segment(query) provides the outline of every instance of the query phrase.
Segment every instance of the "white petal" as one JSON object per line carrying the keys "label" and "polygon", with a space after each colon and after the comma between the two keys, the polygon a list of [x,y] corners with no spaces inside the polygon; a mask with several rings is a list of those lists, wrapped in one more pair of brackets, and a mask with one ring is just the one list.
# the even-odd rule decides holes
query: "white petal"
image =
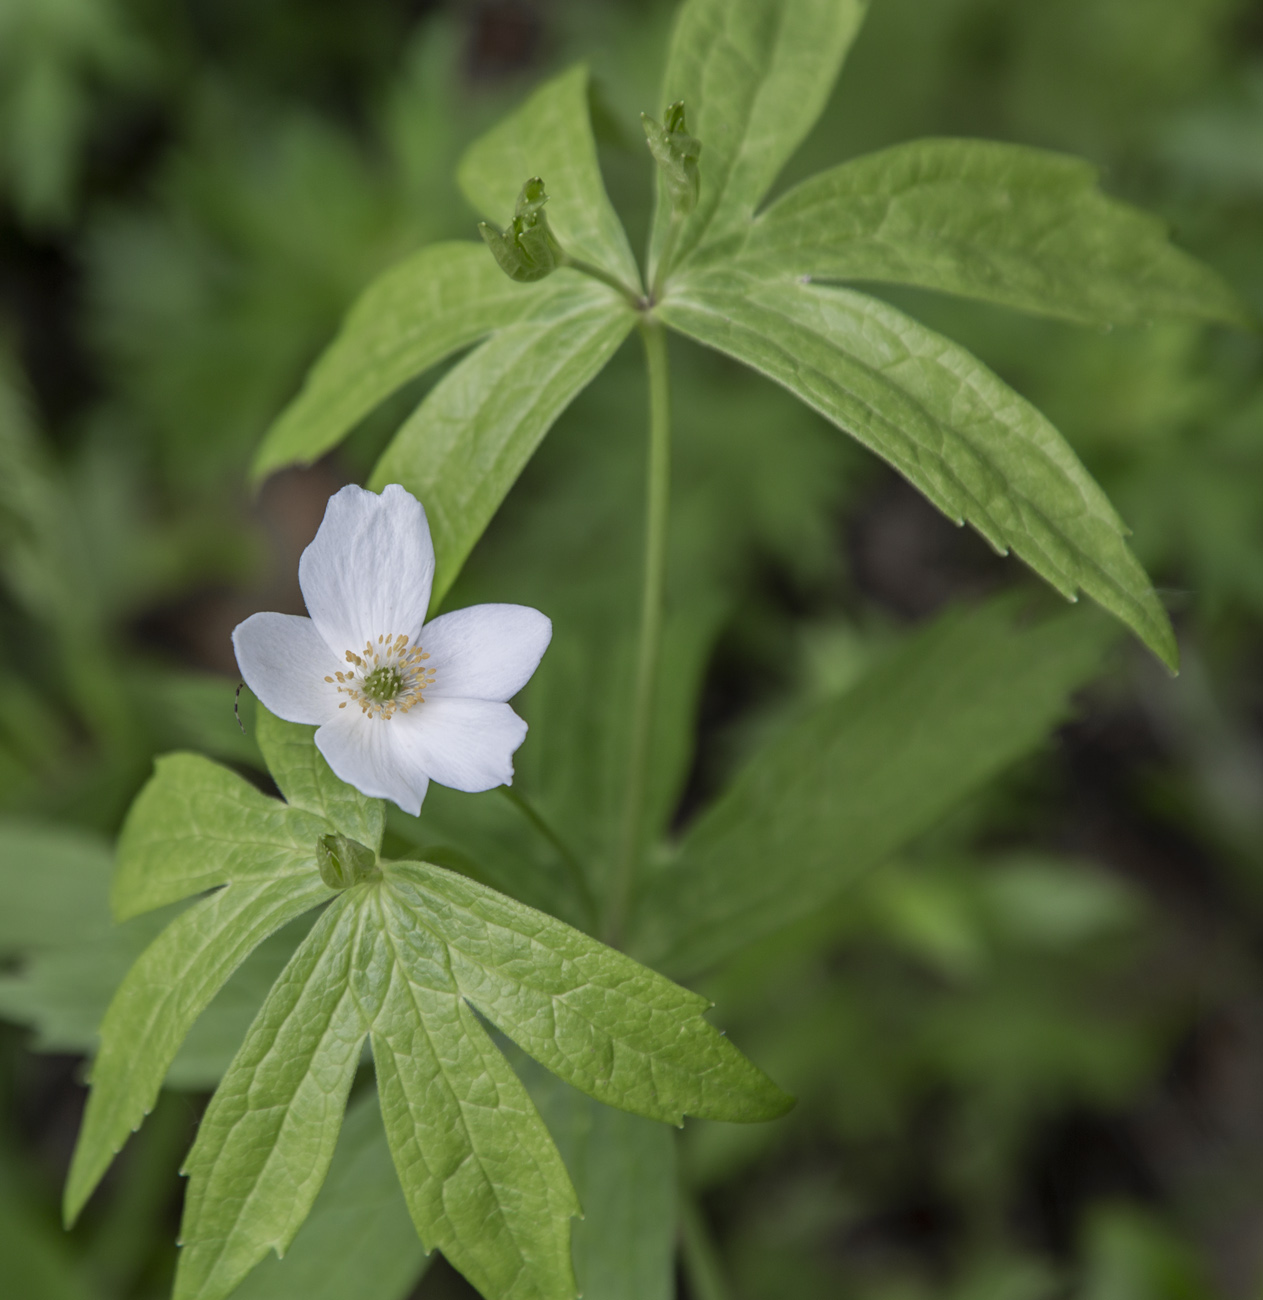
{"label": "white petal", "polygon": [[366,642],[387,634],[406,635],[414,642],[422,627],[429,600],[434,569],[434,554],[425,513],[420,503],[399,484],[388,485],[380,496],[350,484],[330,498],[319,531],[300,559],[299,579],[309,615],[339,661],[348,650],[361,652]]}
{"label": "white petal", "polygon": [[270,712],[285,720],[305,724],[325,724],[336,711],[339,699],[335,687],[323,680],[336,671],[339,665],[310,618],[271,612],[256,613],[237,626],[232,635],[237,662],[247,686]]}
{"label": "white petal", "polygon": [[409,752],[399,753],[397,719],[367,718],[355,704],[351,703],[315,733],[315,744],[338,777],[367,795],[391,800],[413,816],[418,814],[428,786],[428,775]]}
{"label": "white petal", "polygon": [[466,792],[478,792],[511,782],[513,773],[511,757],[526,735],[527,725],[507,704],[482,700],[429,697],[405,715],[397,713],[388,725],[396,730],[396,749],[438,783]]}
{"label": "white petal", "polygon": [[551,638],[551,620],[533,608],[509,604],[485,604],[448,613],[425,625],[420,636],[423,648],[430,656],[426,666],[435,670],[434,684],[426,690],[426,698],[457,697],[506,702],[523,687],[535,670]]}

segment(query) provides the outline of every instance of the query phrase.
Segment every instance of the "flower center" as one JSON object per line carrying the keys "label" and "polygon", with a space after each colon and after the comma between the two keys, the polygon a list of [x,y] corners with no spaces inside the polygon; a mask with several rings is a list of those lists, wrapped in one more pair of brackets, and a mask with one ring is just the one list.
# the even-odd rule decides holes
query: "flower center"
{"label": "flower center", "polygon": [[369,640],[360,654],[347,650],[345,657],[350,667],[325,678],[326,682],[336,685],[337,692],[350,697],[338,705],[344,709],[348,703],[356,703],[367,717],[390,720],[396,711],[406,713],[416,704],[423,702],[423,691],[433,684],[436,670],[422,666],[430,656],[419,645],[409,648],[407,635],[384,634],[378,636],[376,646]]}

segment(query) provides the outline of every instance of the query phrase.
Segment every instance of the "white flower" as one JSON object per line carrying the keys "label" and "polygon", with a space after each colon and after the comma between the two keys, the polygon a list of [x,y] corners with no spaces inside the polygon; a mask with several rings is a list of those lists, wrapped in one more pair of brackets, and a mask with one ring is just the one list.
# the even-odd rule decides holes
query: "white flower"
{"label": "white flower", "polygon": [[422,505],[400,485],[388,485],[380,496],[350,484],[331,497],[318,532],[299,560],[299,580],[310,618],[270,612],[254,614],[233,630],[233,645],[243,679],[268,710],[287,721],[318,726],[314,741],[336,775],[369,796],[387,798],[412,815],[418,814],[429,780],[474,793],[512,782],[512,757],[528,728],[507,704],[533,674],[551,637],[551,621],[533,608],[504,604],[477,605],[425,622],[434,571],[434,551]]}

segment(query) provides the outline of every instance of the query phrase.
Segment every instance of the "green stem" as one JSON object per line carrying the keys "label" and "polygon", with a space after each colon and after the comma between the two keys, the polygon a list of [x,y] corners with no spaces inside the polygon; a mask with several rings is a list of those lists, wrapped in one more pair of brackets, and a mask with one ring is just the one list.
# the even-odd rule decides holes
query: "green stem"
{"label": "green stem", "polygon": [[543,838],[554,848],[567,870],[590,920],[595,920],[597,916],[597,905],[586,873],[578,858],[562,838],[535,808],[535,807],[510,785],[498,787],[504,795],[523,815]]}
{"label": "green stem", "polygon": [[647,317],[640,327],[645,348],[649,385],[649,438],[644,565],[636,677],[622,825],[605,921],[604,938],[612,945],[620,944],[642,852],[643,823],[648,789],[649,763],[663,619],[669,509],[670,461],[670,414],[668,361],[664,328]]}
{"label": "green stem", "polygon": [[691,1193],[681,1185],[678,1199],[683,1264],[690,1291],[696,1300],[731,1300],[732,1293],[724,1274],[719,1254],[697,1202]]}
{"label": "green stem", "polygon": [[604,283],[625,297],[632,307],[638,310],[644,306],[642,295],[602,268],[596,265],[562,253],[562,265],[567,266]]}

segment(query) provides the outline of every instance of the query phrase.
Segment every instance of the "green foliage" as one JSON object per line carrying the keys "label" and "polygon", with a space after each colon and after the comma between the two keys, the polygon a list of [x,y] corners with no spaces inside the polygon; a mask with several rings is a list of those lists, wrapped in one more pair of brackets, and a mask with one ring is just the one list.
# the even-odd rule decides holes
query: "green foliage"
{"label": "green foliage", "polygon": [[375,491],[392,482],[400,483],[425,503],[437,555],[432,604],[437,607],[467,556],[550,427],[578,393],[599,373],[636,323],[622,298],[604,285],[566,270],[549,280],[550,293],[538,300],[529,316],[502,329],[446,375],[405,423],[373,471],[369,484]]}
{"label": "green foliage", "polygon": [[751,761],[729,790],[698,819],[681,842],[678,858],[652,880],[639,907],[636,952],[675,971],[696,972],[826,903],[865,870],[887,859],[1005,765],[1036,744],[1065,713],[1069,695],[1097,672],[1106,634],[1067,614],[1030,628],[1018,625],[1011,604],[1003,601],[973,614],[943,619],[863,680],[857,688],[807,714]]}
{"label": "green foliage", "polygon": [[[686,1113],[745,1121],[781,1114],[789,1100],[700,1017],[707,1002],[554,919],[436,866],[384,862],[339,893],[275,981],[213,1100],[191,1154],[177,1297],[226,1296],[268,1250],[283,1252],[308,1214],[328,1168],[363,1042],[371,1034],[387,1132],[408,1205],[420,1235],[492,1294],[571,1296],[568,1217],[578,1211],[564,1168],[525,1092],[474,1016],[473,1006],[550,1069],[598,1099],[677,1125]],[[382,827],[381,806],[340,785],[304,730],[260,713],[259,743],[289,804],[266,798],[223,768],[186,754],[166,758],[136,802],[122,836],[113,900],[117,913],[132,915],[226,883],[178,915],[143,952],[116,992],[104,1019],[89,1103],[66,1194],[67,1215],[76,1215],[112,1157],[152,1104],[183,1038],[230,975],[267,936],[330,895],[318,869],[319,849],[355,830],[376,842]]]}
{"label": "green foliage", "polygon": [[596,156],[587,103],[588,69],[578,65],[543,85],[518,109],[481,138],[466,153],[457,172],[461,189],[477,211],[493,222],[503,221],[513,208],[523,177],[540,177],[552,196],[549,212],[556,239],[569,257],[592,263],[629,287],[638,285],[641,279],[623,228],[605,192]]}
{"label": "green foliage", "polygon": [[[295,6],[212,14],[216,71],[190,70],[191,36],[143,5],[133,16],[170,76],[160,142],[124,159],[84,152],[90,105],[123,103],[113,13],[52,43],[63,92],[43,96],[50,62],[23,37],[0,55],[17,70],[0,106],[52,103],[39,129],[8,135],[38,166],[4,177],[21,222],[62,221],[84,168],[109,194],[65,247],[87,270],[93,384],[87,414],[37,427],[11,374],[0,380],[0,549],[7,651],[0,695],[0,779],[7,805],[111,830],[155,748],[194,749],[272,773],[286,805],[189,753],[164,760],[127,824],[110,931],[104,840],[30,822],[0,829],[0,1006],[52,1050],[90,1051],[105,1017],[74,1195],[79,1198],[165,1086],[213,1089],[249,1034],[198,1142],[181,1288],[212,1295],[274,1247],[240,1294],[401,1298],[435,1242],[489,1295],[671,1296],[680,1214],[691,1280],[724,1254],[750,1296],[959,1297],[1207,1293],[1172,1221],[1190,1211],[1087,1211],[1079,1256],[1054,1266],[1006,1232],[1050,1123],[1067,1109],[1115,1111],[1151,1089],[1187,1020],[1184,965],[1211,1006],[1220,967],[1163,940],[1134,887],[1064,858],[980,855],[976,843],[1086,838],[1039,762],[995,780],[1066,714],[1068,695],[1095,672],[1108,633],[1082,615],[1027,625],[1000,608],[948,618],[903,646],[861,552],[897,567],[909,538],[852,508],[863,472],[816,410],[891,461],[946,513],[1021,554],[1063,594],[1085,589],[1173,662],[1171,631],[1098,478],[1196,644],[1214,608],[1223,640],[1190,655],[1193,680],[1175,697],[1136,672],[1137,714],[1195,779],[1119,777],[1160,821],[1161,849],[1086,832],[1139,873],[1186,841],[1228,845],[1241,880],[1258,870],[1249,680],[1260,595],[1256,343],[1171,324],[1105,338],[904,293],[909,285],[1102,327],[1171,315],[1249,323],[1230,293],[1138,210],[1101,194],[1088,164],[1010,144],[923,139],[835,166],[836,159],[926,133],[1014,135],[1109,162],[1111,187],[1173,216],[1182,238],[1243,280],[1257,274],[1251,101],[1226,89],[1212,126],[1184,116],[1180,98],[1217,56],[1232,0],[1064,0],[1028,11],[984,0],[879,5],[838,97],[820,119],[862,5],[689,0],[676,23],[664,97],[615,103],[658,19],[626,15],[614,69],[557,76],[469,151],[461,180],[482,216],[504,223],[524,176],[543,176],[567,268],[542,285],[513,285],[478,243],[433,243],[379,275],[405,248],[454,232],[443,176],[481,111],[474,91],[437,70],[477,63],[438,31],[356,89],[342,79],[382,24],[368,14],[330,84],[303,63],[337,26],[305,13],[299,48],[275,42]],[[372,283],[257,454],[256,475],[323,456],[358,429],[332,474],[368,468],[388,421],[406,421],[372,478],[405,482],[431,509],[445,590],[535,603],[554,619],[556,640],[520,708],[532,726],[512,797],[431,791],[422,819],[390,815],[330,777],[309,734],[260,714],[255,741],[235,729],[232,681],[153,662],[168,597],[254,565],[224,486],[360,285]],[[691,1128],[685,1175],[722,1195],[718,1253],[690,1196],[676,1204],[674,1133],[596,1100],[504,1049],[553,1136],[551,1142],[486,1022],[591,1092],[674,1121],[690,1100],[711,1114],[770,1114],[778,1097],[700,1018],[705,1002],[554,921],[595,928],[626,791],[637,577],[642,386],[620,345],[638,319],[657,318],[706,345],[674,348],[674,505],[660,691],[653,714],[635,950],[677,972],[707,969],[726,1022],[804,1101],[784,1125]],[[4,1162],[0,1225],[26,1291],[94,1291],[97,1274],[59,1261],[31,1171]],[[635,235],[647,217],[626,192],[631,110],[683,96],[649,144],[662,165],[650,303],[597,164]],[[913,1180],[949,1245],[926,1270],[884,1239]],[[370,1036],[391,1140],[370,1094],[355,1100],[333,1144]],[[311,86],[316,107],[278,108],[246,84]],[[601,6],[571,18],[548,13],[544,48],[566,48],[565,26],[608,22]],[[791,179],[827,166],[756,215],[801,140]],[[894,305],[809,280],[874,280]],[[132,1207],[137,1165],[124,1160],[110,1202]],[[1189,201],[1201,182],[1221,188],[1213,217]],[[158,1293],[161,1267],[135,1282],[134,1300]],[[169,494],[155,509],[137,495],[152,478]],[[1141,932],[1160,952],[1145,962],[1127,945]],[[99,1233],[92,1207],[69,1250]],[[428,370],[455,366],[423,399]]]}
{"label": "green foliage", "polygon": [[1068,599],[1081,588],[1121,619],[1174,671],[1179,656],[1168,620],[1144,572],[1123,540],[1126,530],[1105,496],[1058,433],[1039,413],[966,352],[883,303],[849,291],[801,284],[791,279],[766,280],[730,271],[713,271],[681,285],[661,310],[663,317],[684,332],[770,375],[890,462],[952,519],[970,522],[1002,554],[1012,549]]}
{"label": "green foliage", "polygon": [[327,1177],[305,1221],[282,1259],[265,1259],[233,1293],[235,1300],[341,1300],[351,1294],[362,1300],[405,1300],[428,1262],[404,1203],[374,1097],[365,1093],[349,1105]]}
{"label": "green foliage", "polygon": [[674,1265],[676,1228],[676,1147],[669,1129],[633,1115],[598,1104],[522,1057],[516,1065],[564,1160],[585,1213],[573,1226],[573,1253],[578,1290],[585,1300],[671,1300],[674,1294]]}
{"label": "green foliage", "polygon": [[259,478],[288,463],[310,463],[342,439],[359,420],[408,380],[499,327],[506,326],[530,311],[537,298],[507,281],[476,244],[455,242],[430,245],[386,272],[363,293],[347,317],[340,334],[311,371],[300,394],[269,431],[255,455],[254,472]]}
{"label": "green foliage", "polygon": [[740,256],[756,274],[782,272],[820,279],[882,281],[916,285],[1089,325],[1135,324],[1171,314],[1251,326],[1252,318],[1219,276],[1169,243],[1163,222],[1099,192],[1096,169],[1078,159],[990,141],[927,140],[908,143],[832,168],[795,187],[760,216],[749,229]]}
{"label": "green foliage", "polygon": [[[820,115],[867,8],[861,0],[790,0],[785,4],[761,0],[689,0],[681,6],[670,43],[660,103],[684,102],[705,155],[698,206],[688,217],[674,252],[677,263],[685,261],[698,245],[720,239],[747,222],[775,179]],[[673,206],[664,185],[660,195],[650,262],[656,264],[662,253]]]}

